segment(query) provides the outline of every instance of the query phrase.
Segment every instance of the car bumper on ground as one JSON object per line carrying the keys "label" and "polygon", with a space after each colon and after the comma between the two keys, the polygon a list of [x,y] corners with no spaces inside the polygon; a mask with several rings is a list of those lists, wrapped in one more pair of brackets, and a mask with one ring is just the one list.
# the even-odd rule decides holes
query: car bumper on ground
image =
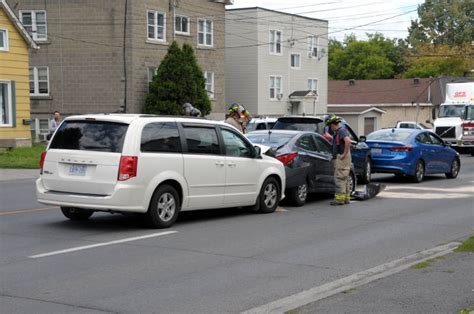
{"label": "car bumper on ground", "polygon": [[127,185],[118,183],[112,195],[95,195],[50,191],[45,188],[41,178],[36,180],[36,193],[38,202],[44,204],[65,207],[73,207],[103,211],[129,212],[142,213],[147,212],[147,206],[144,205],[143,196],[143,191],[135,186]]}

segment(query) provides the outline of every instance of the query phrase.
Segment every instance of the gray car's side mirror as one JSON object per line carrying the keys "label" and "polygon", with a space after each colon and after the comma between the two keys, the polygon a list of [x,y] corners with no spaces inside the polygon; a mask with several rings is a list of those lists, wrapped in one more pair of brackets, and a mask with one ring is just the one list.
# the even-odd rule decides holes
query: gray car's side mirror
{"label": "gray car's side mirror", "polygon": [[261,148],[258,146],[254,146],[254,158],[261,158]]}

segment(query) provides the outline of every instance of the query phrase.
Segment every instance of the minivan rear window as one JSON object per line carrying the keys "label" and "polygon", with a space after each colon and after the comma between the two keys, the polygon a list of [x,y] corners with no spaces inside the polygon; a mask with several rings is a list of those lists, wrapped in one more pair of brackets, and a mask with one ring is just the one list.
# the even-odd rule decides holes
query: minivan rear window
{"label": "minivan rear window", "polygon": [[82,150],[89,151],[95,151],[119,153],[122,152],[123,145],[127,129],[128,129],[128,124],[112,122],[98,121],[71,120],[69,121],[64,121],[56,132],[51,142],[50,149]]}

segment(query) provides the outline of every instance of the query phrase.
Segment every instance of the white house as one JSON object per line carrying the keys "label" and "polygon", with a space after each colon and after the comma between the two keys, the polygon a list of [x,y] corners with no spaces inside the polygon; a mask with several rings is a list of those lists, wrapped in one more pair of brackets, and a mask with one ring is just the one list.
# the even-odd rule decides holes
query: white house
{"label": "white house", "polygon": [[275,11],[257,7],[226,10],[225,69],[226,103],[230,104],[235,101],[243,104],[254,115],[279,116],[289,114],[322,114],[327,112],[328,68],[328,42],[327,38],[328,28],[328,21]]}

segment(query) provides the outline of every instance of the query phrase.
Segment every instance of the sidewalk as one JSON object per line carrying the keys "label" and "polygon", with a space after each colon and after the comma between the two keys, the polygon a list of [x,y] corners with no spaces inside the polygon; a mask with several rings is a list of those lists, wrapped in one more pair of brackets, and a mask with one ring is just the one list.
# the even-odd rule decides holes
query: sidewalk
{"label": "sidewalk", "polygon": [[0,181],[7,181],[25,179],[35,179],[39,177],[39,169],[0,169]]}
{"label": "sidewalk", "polygon": [[292,314],[299,313],[464,313],[474,313],[474,253],[453,253],[433,260],[429,263],[417,264],[418,268],[413,267],[400,273],[390,276],[322,300],[291,311]]}

